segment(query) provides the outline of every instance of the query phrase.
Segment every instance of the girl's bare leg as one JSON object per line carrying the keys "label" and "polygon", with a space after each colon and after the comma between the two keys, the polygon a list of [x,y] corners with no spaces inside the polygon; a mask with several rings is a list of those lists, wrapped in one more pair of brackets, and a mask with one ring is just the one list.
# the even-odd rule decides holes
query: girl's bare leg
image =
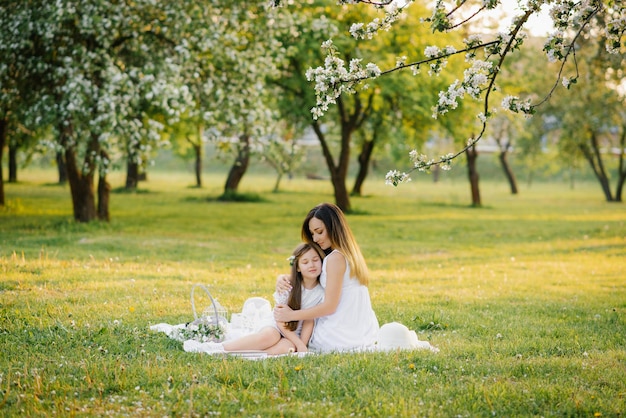
{"label": "girl's bare leg", "polygon": [[285,354],[296,351],[296,348],[294,344],[286,338],[281,338],[274,346],[270,347],[265,350],[269,355],[276,355]]}
{"label": "girl's bare leg", "polygon": [[277,329],[271,327],[267,327],[254,334],[247,335],[238,339],[224,342],[223,345],[225,351],[256,350],[265,350],[274,346],[282,339],[282,337]]}

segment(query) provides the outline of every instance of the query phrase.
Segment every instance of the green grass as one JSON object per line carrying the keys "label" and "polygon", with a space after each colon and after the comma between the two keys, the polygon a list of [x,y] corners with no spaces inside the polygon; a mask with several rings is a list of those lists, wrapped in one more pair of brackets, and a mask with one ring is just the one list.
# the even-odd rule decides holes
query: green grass
{"label": "green grass", "polygon": [[[626,409],[626,211],[623,204],[605,204],[597,184],[535,184],[513,197],[502,182],[482,182],[483,209],[470,208],[467,183],[449,179],[434,185],[427,176],[393,189],[378,178],[365,183],[366,196],[351,199],[355,212],[347,217],[368,261],[372,276],[370,292],[380,324],[397,319],[440,348],[440,353],[412,352],[327,355],[254,361],[184,353],[180,344],[147,328],[157,322],[180,323],[192,317],[189,295],[193,283],[204,283],[230,312],[237,312],[249,296],[270,297],[276,275],[287,270],[287,257],[299,239],[300,223],[310,206],[333,199],[328,181],[284,180],[279,193],[271,193],[275,179],[259,173],[244,177],[240,193],[257,198],[244,202],[219,202],[224,179],[218,173],[205,176],[205,188],[193,188],[191,173],[152,173],[137,193],[114,193],[111,198],[111,223],[74,224],[68,188],[51,184],[52,172],[31,170],[21,173],[21,183],[4,185],[8,202],[0,217],[0,416],[351,416],[582,416],[620,417]],[[113,189],[123,184],[122,174],[111,176]]]}

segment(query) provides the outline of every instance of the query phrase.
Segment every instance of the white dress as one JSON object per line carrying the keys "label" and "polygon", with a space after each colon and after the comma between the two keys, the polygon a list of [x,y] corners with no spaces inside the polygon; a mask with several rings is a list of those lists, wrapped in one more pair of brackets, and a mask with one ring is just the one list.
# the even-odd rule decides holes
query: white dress
{"label": "white dress", "polygon": [[[346,259],[346,269],[343,279],[341,295],[336,311],[332,314],[317,319],[309,346],[310,350],[318,352],[373,350],[378,336],[379,324],[372,307],[368,288],[360,283],[356,277],[351,277],[350,267]],[[323,261],[320,284],[325,288],[327,283],[326,263],[328,256]]]}

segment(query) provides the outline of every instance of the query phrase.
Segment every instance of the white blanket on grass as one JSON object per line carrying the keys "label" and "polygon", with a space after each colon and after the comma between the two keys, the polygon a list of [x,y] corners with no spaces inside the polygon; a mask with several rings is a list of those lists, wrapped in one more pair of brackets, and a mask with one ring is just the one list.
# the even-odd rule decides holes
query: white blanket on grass
{"label": "white blanket on grass", "polygon": [[[222,322],[224,329],[224,341],[233,340],[257,332],[262,328],[274,324],[273,313],[270,302],[263,298],[256,297],[246,300],[241,312],[232,314],[230,322]],[[440,350],[433,346],[427,341],[418,340],[416,332],[397,322],[391,322],[380,327],[378,340],[373,351],[386,351],[405,350],[426,349],[436,353]],[[183,349],[188,352],[206,352],[212,354],[218,353],[203,350],[201,342],[194,340],[189,340],[182,337],[180,331],[185,329],[187,324],[183,323],[174,325],[166,323],[158,323],[149,327],[152,331],[165,333],[170,338],[183,342]],[[268,358],[268,354],[262,351],[242,351],[240,352],[219,353],[253,359]],[[304,356],[311,353],[293,353],[292,355]]]}

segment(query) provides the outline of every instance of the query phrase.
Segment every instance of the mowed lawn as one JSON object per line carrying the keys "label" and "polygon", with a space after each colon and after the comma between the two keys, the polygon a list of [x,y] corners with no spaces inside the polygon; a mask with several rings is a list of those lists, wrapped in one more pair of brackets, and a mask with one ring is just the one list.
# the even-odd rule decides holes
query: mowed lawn
{"label": "mowed lawn", "polygon": [[158,322],[181,323],[193,318],[189,292],[194,284],[203,283],[230,313],[240,311],[244,301],[251,296],[271,297],[276,276],[288,269],[287,257],[300,239],[301,221],[311,207],[323,201],[334,201],[329,181],[301,179],[283,180],[280,193],[271,193],[275,178],[260,172],[248,173],[239,191],[260,197],[258,202],[227,203],[218,201],[225,175],[206,173],[203,188],[192,188],[192,173],[151,173],[137,193],[120,192],[124,175],[113,173],[110,223],[76,224],[72,219],[69,188],[55,185],[53,171],[23,171],[18,184],[5,184],[7,203],[0,213],[0,416],[146,416],[343,417],[624,416],[626,409],[626,207],[623,203],[606,203],[596,183],[520,185],[520,195],[512,196],[504,182],[481,182],[483,208],[471,208],[467,182],[448,178],[434,184],[428,175],[396,188],[385,185],[380,175],[364,184],[365,197],[352,197],[353,212],[347,216],[371,270],[370,293],[380,324],[398,320],[440,349],[439,354],[426,351],[339,354],[276,358],[260,361],[185,353],[179,343],[148,329]]}

